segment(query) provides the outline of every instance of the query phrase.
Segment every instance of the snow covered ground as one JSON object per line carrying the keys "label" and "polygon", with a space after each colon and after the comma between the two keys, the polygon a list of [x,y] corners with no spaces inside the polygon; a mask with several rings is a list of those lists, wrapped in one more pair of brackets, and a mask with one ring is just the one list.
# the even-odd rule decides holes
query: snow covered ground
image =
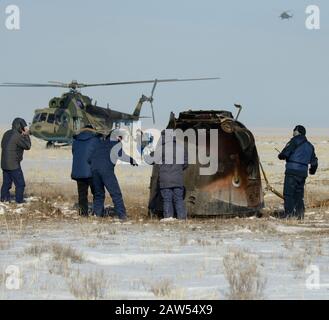
{"label": "snow covered ground", "polygon": [[[27,203],[21,206],[0,204],[0,299],[204,299],[218,299],[239,298],[242,283],[249,284],[250,298],[277,299],[329,299],[329,206],[328,199],[329,161],[327,155],[329,151],[328,137],[313,137],[320,161],[319,174],[309,179],[306,191],[307,214],[304,222],[282,221],[269,216],[261,218],[209,219],[191,219],[185,223],[164,223],[146,218],[146,207],[150,168],[124,166],[118,167],[118,175],[132,220],[122,223],[112,219],[79,218],[74,210],[76,187],[69,177],[71,161],[70,149],[44,150],[43,143],[34,140],[34,149],[25,156],[24,167],[28,184],[27,192],[30,197]],[[275,147],[282,148],[286,141],[284,136],[275,137],[265,136],[256,136],[259,152],[270,180],[278,189],[282,188],[283,164],[276,159]],[[282,205],[281,200],[270,194],[266,194],[267,212]],[[232,279],[238,279],[241,286],[234,286]]]}
{"label": "snow covered ground", "polygon": [[[0,299],[56,299],[93,298],[92,292],[88,297],[81,296],[81,291],[87,291],[83,284],[76,294],[72,282],[79,286],[86,277],[100,281],[101,285],[94,284],[99,292],[97,298],[124,299],[155,299],[159,298],[186,299],[226,299],[230,291],[229,285],[224,271],[223,258],[235,250],[239,250],[256,259],[258,268],[262,276],[266,281],[263,293],[264,299],[327,299],[329,295],[329,270],[329,221],[323,222],[317,218],[317,213],[301,225],[270,219],[192,220],[186,223],[177,223],[163,224],[156,221],[136,221],[123,224],[112,220],[82,219],[73,219],[72,213],[68,212],[60,217],[46,218],[31,222],[18,217],[13,221],[7,221],[9,228],[2,227],[0,236],[1,256],[0,269],[3,273],[3,278],[10,277],[3,272],[9,266],[16,266],[19,270],[19,290],[9,290],[4,282],[0,288]],[[313,274],[307,274],[307,268],[312,265],[320,269],[320,288],[312,290],[307,284],[307,279]],[[56,257],[52,246],[70,248],[74,253]]]}

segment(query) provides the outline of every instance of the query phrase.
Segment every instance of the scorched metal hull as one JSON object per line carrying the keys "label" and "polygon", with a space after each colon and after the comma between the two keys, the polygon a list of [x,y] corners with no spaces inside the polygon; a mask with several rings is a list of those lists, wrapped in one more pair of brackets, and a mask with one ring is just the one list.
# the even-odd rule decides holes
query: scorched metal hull
{"label": "scorched metal hull", "polygon": [[[189,111],[181,113],[177,119],[172,114],[168,128],[187,130],[188,129],[205,129],[208,136],[211,129],[217,129],[218,139],[218,146],[214,152],[218,152],[218,169],[213,175],[200,175],[200,163],[190,164],[184,173],[185,189],[186,189],[185,202],[187,210],[189,216],[216,216],[239,215],[249,215],[257,213],[264,205],[258,155],[253,135],[242,123],[235,121],[231,113],[226,111],[209,111]],[[151,214],[162,215],[162,200],[160,195],[158,178],[159,166],[154,164],[151,180],[150,189],[149,210]],[[201,148],[206,148],[207,153],[211,152],[208,138],[205,146],[201,145],[202,142],[196,139],[196,149],[198,153]]]}

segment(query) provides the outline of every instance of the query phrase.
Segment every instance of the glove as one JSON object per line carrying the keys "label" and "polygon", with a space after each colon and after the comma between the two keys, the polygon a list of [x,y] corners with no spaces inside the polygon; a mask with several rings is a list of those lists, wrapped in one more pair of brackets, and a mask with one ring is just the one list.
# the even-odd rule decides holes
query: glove
{"label": "glove", "polygon": [[310,167],[309,172],[310,175],[315,175],[316,171],[316,169],[312,167]]}
{"label": "glove", "polygon": [[138,164],[132,157],[130,160],[130,164],[133,166],[138,166]]}
{"label": "glove", "polygon": [[278,156],[279,159],[281,160],[285,160],[285,157],[281,152]]}

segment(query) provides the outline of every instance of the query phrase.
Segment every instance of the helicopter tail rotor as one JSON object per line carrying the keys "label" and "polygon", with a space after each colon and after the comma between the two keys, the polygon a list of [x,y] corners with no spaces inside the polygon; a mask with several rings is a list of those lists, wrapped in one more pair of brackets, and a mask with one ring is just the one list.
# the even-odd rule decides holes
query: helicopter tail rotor
{"label": "helicopter tail rotor", "polygon": [[147,96],[143,94],[139,100],[139,101],[133,114],[135,117],[139,118],[151,118],[149,117],[141,117],[140,114],[140,113],[143,103],[148,102],[150,103],[152,114],[153,124],[155,124],[155,120],[154,105],[153,106],[154,97],[153,99],[154,94],[158,81],[156,78],[153,83],[153,85],[150,96]]}
{"label": "helicopter tail rotor", "polygon": [[157,85],[158,81],[159,80],[155,79],[153,87],[151,92],[151,96],[150,96],[149,100],[151,107],[152,114],[153,124],[155,124],[155,116],[153,102],[154,99],[153,98],[154,92]]}

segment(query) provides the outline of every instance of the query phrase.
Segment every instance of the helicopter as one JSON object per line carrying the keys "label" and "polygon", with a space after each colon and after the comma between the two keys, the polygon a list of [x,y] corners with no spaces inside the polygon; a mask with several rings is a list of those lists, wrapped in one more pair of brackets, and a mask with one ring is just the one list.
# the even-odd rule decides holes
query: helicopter
{"label": "helicopter", "polygon": [[[31,135],[47,142],[47,148],[51,148],[57,146],[66,146],[71,144],[73,140],[73,136],[78,133],[81,129],[87,125],[91,125],[97,132],[106,135],[115,127],[119,127],[123,124],[128,126],[141,118],[147,118],[140,115],[143,104],[146,102],[150,103],[152,112],[153,124],[155,121],[153,102],[153,98],[154,92],[158,83],[169,82],[197,81],[206,80],[214,80],[220,78],[195,78],[191,79],[160,79],[136,81],[115,82],[86,84],[87,83],[80,83],[76,80],[66,83],[54,81],[50,81],[44,84],[36,83],[1,83],[0,87],[23,87],[42,88],[46,87],[63,88],[69,89],[68,92],[63,93],[61,97],[54,97],[50,99],[48,107],[35,110],[33,119],[30,128]],[[83,95],[79,89],[91,87],[122,85],[139,84],[144,84],[150,82],[153,86],[149,97],[143,94],[139,100],[132,114],[122,112],[111,109],[108,104],[106,108],[97,105],[89,96]]]}
{"label": "helicopter", "polygon": [[281,13],[279,17],[280,18],[282,19],[280,20],[287,20],[293,18],[293,14],[291,13],[289,14],[290,11],[285,11]]}

